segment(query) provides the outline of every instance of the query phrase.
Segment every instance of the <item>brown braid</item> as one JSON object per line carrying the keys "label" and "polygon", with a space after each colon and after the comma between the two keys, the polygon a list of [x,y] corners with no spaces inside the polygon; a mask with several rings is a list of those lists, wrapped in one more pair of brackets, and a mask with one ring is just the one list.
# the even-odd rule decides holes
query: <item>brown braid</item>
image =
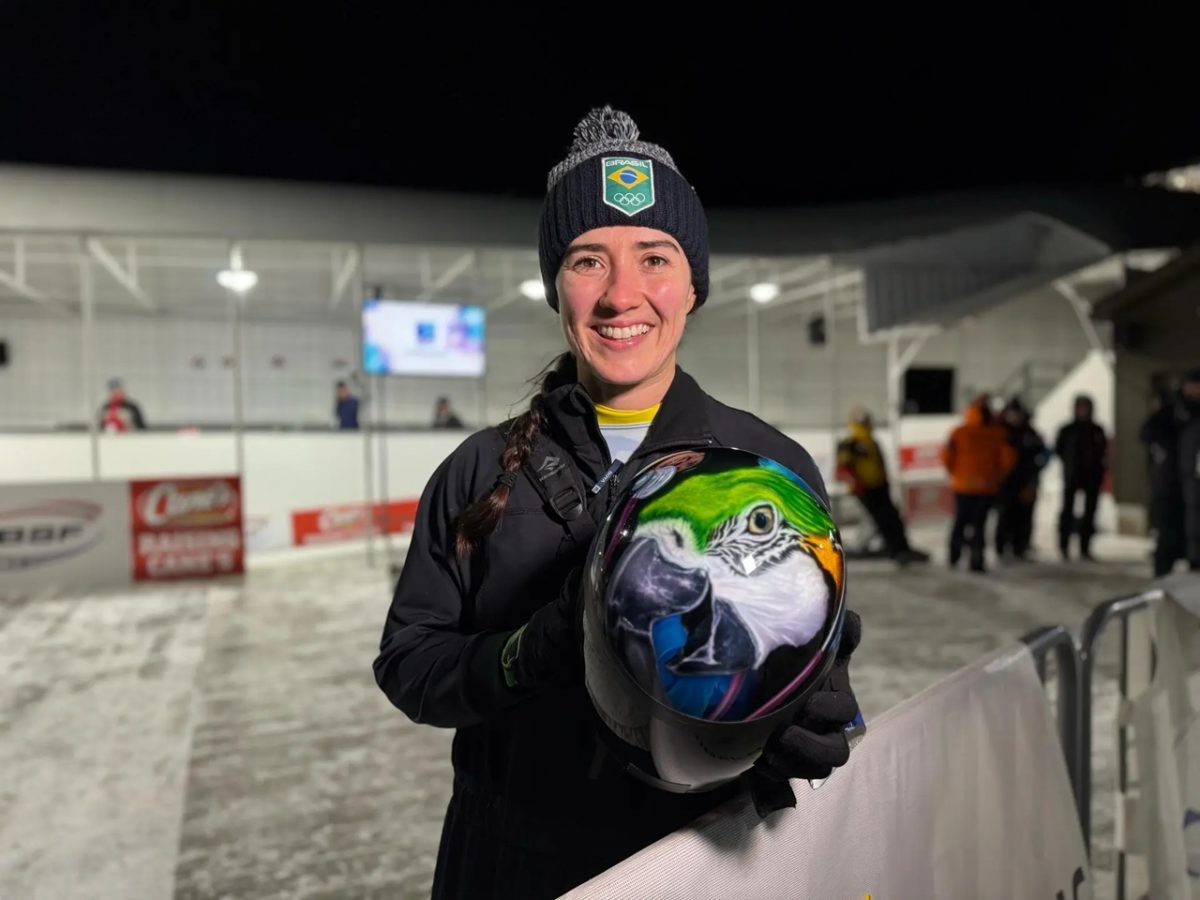
{"label": "brown braid", "polygon": [[544,396],[560,386],[577,380],[577,371],[573,354],[565,351],[529,381],[536,382],[541,379],[537,392],[531,397],[529,409],[513,420],[509,429],[501,459],[502,474],[491,492],[465,509],[456,523],[456,554],[460,560],[466,558],[477,548],[478,544],[498,527],[511,491],[511,485],[504,482],[513,482],[532,453],[536,439],[544,424]]}

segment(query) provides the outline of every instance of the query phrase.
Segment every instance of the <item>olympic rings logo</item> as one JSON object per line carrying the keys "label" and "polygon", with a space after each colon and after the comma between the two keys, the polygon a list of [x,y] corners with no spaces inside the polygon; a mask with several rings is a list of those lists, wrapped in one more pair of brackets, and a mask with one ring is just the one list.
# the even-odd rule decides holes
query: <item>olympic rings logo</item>
{"label": "olympic rings logo", "polygon": [[614,201],[625,206],[639,206],[645,203],[648,198],[645,193],[639,193],[633,194],[620,194],[613,197]]}

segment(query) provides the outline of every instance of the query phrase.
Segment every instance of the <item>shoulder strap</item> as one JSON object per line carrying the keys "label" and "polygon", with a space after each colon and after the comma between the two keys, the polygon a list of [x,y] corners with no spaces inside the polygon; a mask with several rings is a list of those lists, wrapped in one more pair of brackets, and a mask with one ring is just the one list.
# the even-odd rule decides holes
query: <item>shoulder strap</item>
{"label": "shoulder strap", "polygon": [[545,435],[539,435],[529,459],[524,467],[531,481],[556,518],[564,525],[577,545],[582,548],[589,546],[596,527],[587,509],[585,495],[580,479],[568,455]]}

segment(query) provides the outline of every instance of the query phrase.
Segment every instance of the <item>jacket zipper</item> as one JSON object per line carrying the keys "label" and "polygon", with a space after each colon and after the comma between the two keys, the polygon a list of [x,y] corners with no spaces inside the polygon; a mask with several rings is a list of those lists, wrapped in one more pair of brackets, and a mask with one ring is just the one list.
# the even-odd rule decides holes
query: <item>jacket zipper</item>
{"label": "jacket zipper", "polygon": [[[670,449],[698,449],[711,446],[716,442],[710,437],[695,439],[680,439],[662,442],[639,448],[631,458],[631,462],[644,462],[646,457],[652,454],[657,454]],[[608,494],[606,504],[606,509],[611,509],[615,496],[619,493],[622,473],[634,467],[628,464],[622,466],[618,461],[614,469],[610,469],[611,476],[607,472],[605,477],[608,481]]]}

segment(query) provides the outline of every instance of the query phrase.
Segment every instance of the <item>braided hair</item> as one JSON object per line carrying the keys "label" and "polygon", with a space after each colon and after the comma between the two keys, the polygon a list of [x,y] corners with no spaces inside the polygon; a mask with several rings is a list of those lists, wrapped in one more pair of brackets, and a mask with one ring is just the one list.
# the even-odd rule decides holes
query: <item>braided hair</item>
{"label": "braided hair", "polygon": [[538,390],[532,397],[528,409],[512,421],[505,437],[505,444],[501,459],[501,474],[490,492],[466,508],[459,517],[456,526],[456,555],[460,560],[466,558],[478,547],[479,543],[498,527],[509,497],[520,471],[531,455],[537,438],[545,423],[544,397],[557,388],[577,380],[576,360],[570,352],[564,352],[530,381],[541,380]]}

